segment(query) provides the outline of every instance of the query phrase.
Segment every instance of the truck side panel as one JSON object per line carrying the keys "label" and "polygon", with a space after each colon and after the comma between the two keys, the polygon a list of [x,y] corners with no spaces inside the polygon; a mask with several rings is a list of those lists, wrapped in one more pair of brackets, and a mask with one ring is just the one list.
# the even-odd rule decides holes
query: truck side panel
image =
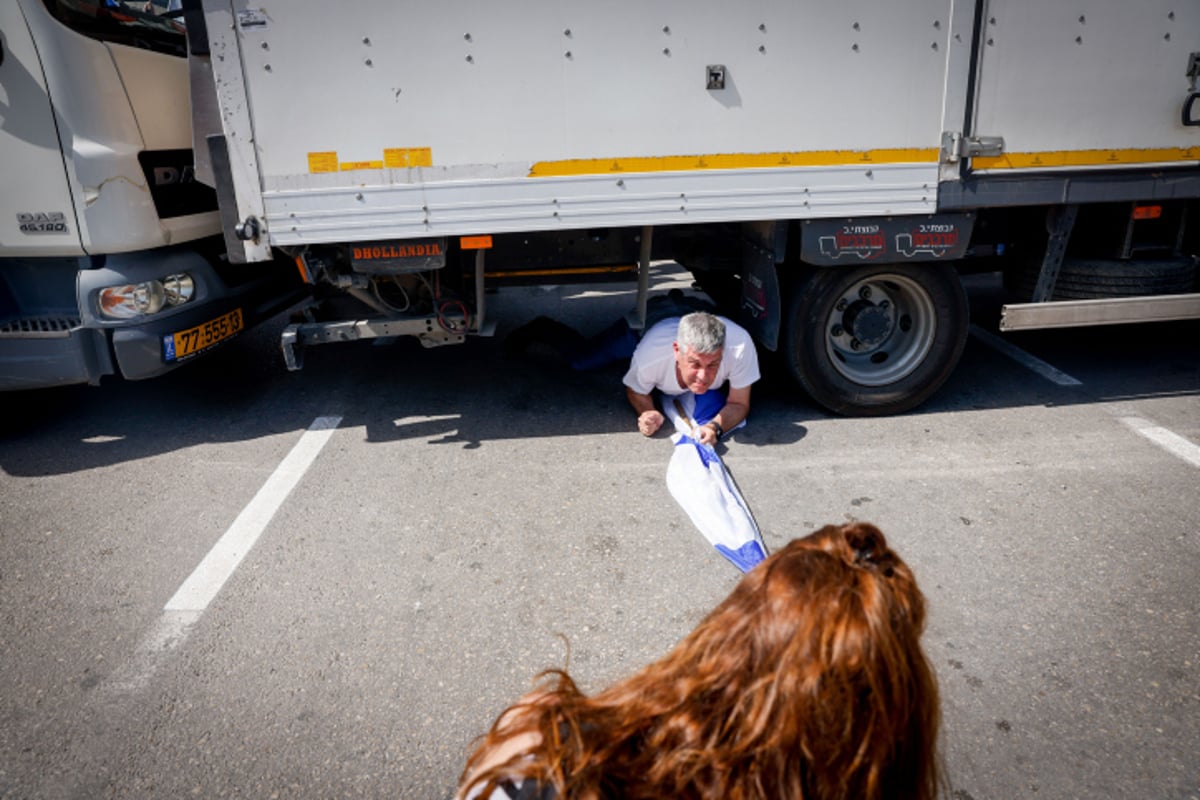
{"label": "truck side panel", "polygon": [[214,52],[231,52],[221,39],[235,36],[240,50],[270,242],[285,245],[414,236],[759,219],[929,213],[934,207],[946,72],[951,49],[970,47],[951,36],[950,0],[903,3],[796,4],[772,0],[749,10],[713,0],[646,5],[628,0],[606,5],[545,0],[506,7],[461,1],[432,6],[369,0],[333,5],[307,0],[232,3],[235,27],[208,26]]}

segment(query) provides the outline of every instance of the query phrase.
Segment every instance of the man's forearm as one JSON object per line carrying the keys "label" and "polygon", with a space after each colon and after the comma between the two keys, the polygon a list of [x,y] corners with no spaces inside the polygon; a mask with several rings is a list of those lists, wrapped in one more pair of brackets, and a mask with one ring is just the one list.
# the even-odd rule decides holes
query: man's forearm
{"label": "man's forearm", "polygon": [[710,421],[716,422],[723,431],[730,431],[744,420],[748,416],[749,410],[749,405],[744,403],[736,402],[731,403],[727,403]]}
{"label": "man's forearm", "polygon": [[744,387],[740,389],[730,389],[724,405],[711,421],[718,425],[723,432],[732,430],[746,419],[750,409],[750,387]]}
{"label": "man's forearm", "polygon": [[627,397],[636,414],[639,416],[646,411],[652,411],[656,410],[655,404],[651,395],[638,393],[631,388],[626,386]]}

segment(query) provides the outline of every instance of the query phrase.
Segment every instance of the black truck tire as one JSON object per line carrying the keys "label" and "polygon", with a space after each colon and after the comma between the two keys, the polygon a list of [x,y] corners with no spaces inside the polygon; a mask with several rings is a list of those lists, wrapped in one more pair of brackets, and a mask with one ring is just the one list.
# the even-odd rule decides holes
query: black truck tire
{"label": "black truck tire", "polygon": [[789,373],[817,403],[836,413],[851,416],[878,416],[907,412],[927,400],[948,378],[962,354],[968,330],[969,312],[966,294],[953,265],[940,263],[886,264],[845,268],[814,268],[792,287],[784,320],[782,351]]}
{"label": "black truck tire", "polygon": [[[1153,259],[1143,258],[1126,260],[1070,258],[1063,260],[1051,299],[1058,300],[1093,299],[1148,295],[1188,293],[1196,290],[1197,271],[1195,261],[1189,256]],[[1040,264],[1028,264],[1018,274],[1014,287],[1024,295],[1031,297],[1036,286]]]}

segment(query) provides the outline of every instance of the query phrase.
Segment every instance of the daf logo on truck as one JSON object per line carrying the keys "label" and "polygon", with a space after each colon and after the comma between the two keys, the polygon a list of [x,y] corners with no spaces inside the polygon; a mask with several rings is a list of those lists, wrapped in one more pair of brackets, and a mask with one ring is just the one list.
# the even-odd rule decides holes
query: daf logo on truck
{"label": "daf logo on truck", "polygon": [[51,234],[69,234],[69,228],[67,224],[65,214],[61,212],[18,212],[16,215],[20,232],[28,235]]}
{"label": "daf logo on truck", "polygon": [[154,185],[159,186],[165,186],[194,183],[195,179],[193,166],[189,164],[180,167],[168,166],[153,167]]}

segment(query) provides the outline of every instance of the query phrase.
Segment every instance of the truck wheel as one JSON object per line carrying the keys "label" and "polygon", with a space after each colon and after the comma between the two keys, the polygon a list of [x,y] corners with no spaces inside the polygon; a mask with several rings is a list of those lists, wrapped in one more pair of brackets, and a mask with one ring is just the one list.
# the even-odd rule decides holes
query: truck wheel
{"label": "truck wheel", "polygon": [[914,408],[931,396],[950,375],[965,346],[969,314],[966,294],[954,268],[948,264],[862,266],[854,269],[815,268],[792,289],[784,324],[783,352],[789,371],[813,399],[833,412],[853,416],[870,416],[900,413]]}

